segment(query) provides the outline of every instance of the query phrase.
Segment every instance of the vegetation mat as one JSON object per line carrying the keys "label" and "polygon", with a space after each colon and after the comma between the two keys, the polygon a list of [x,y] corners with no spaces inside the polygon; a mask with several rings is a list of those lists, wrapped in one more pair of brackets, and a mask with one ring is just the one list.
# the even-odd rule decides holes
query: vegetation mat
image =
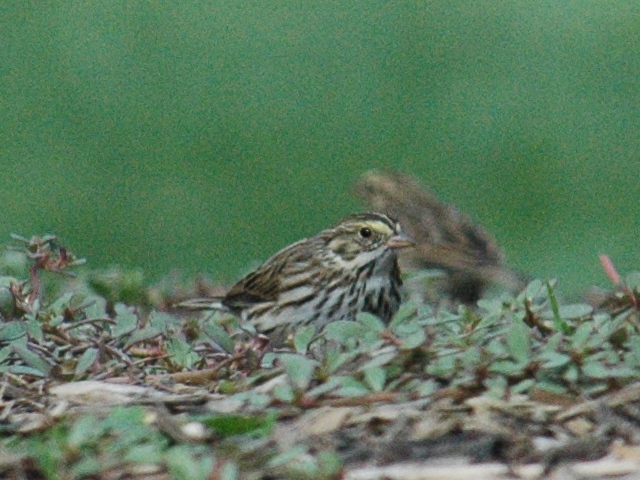
{"label": "vegetation mat", "polygon": [[[415,298],[405,303],[388,326],[367,313],[350,322],[335,321],[320,332],[309,326],[292,329],[288,348],[274,349],[267,338],[242,329],[235,320],[218,313],[196,315],[175,310],[171,305],[190,297],[219,291],[203,280],[190,285],[174,276],[154,286],[146,285],[140,272],[112,269],[103,271],[79,270],[77,277],[61,276],[82,263],[51,237],[16,238],[18,246],[3,255],[0,289],[0,374],[2,445],[0,452],[2,478],[95,479],[266,479],[285,478],[316,479],[617,478],[629,478],[640,473],[640,349],[638,297],[640,274],[619,279],[611,263],[604,262],[616,288],[598,295],[598,301],[566,304],[555,297],[554,282],[534,280],[519,294],[502,293],[482,298],[475,306],[438,307]],[[430,281],[430,274],[415,274],[406,281],[413,286]]]}

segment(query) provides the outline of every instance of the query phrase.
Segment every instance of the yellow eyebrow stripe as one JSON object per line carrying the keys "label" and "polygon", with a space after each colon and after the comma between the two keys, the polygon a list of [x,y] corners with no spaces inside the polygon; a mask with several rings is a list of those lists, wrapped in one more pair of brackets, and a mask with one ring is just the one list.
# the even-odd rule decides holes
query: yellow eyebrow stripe
{"label": "yellow eyebrow stripe", "polygon": [[370,228],[381,234],[386,235],[391,235],[395,233],[386,223],[378,221],[373,221],[371,222],[363,223],[362,226]]}

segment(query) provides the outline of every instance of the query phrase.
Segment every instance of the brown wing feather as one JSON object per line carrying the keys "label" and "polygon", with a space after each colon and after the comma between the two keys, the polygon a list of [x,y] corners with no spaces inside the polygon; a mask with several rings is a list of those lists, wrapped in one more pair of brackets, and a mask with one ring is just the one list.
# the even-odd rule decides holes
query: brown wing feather
{"label": "brown wing feather", "polygon": [[290,270],[297,265],[304,264],[308,265],[312,255],[308,245],[311,239],[303,239],[276,253],[255,270],[248,274],[236,283],[227,293],[221,303],[233,311],[238,311],[258,304],[276,301],[283,289],[282,276],[283,270]]}

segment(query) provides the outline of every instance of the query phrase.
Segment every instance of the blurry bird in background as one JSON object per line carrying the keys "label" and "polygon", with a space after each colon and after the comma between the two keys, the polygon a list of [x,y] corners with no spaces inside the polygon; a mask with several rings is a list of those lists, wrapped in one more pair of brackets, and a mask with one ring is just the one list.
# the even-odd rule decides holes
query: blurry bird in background
{"label": "blurry bird in background", "polygon": [[387,213],[397,219],[405,231],[417,244],[415,248],[404,250],[400,255],[400,264],[403,271],[415,271],[429,269],[439,269],[445,275],[427,291],[425,299],[439,304],[444,294],[450,301],[474,304],[491,284],[498,284],[512,291],[518,291],[526,286],[525,278],[505,265],[504,257],[495,239],[480,225],[472,221],[468,216],[440,200],[410,176],[392,172],[370,171],[361,176],[354,189],[354,194],[365,202],[373,210]]}

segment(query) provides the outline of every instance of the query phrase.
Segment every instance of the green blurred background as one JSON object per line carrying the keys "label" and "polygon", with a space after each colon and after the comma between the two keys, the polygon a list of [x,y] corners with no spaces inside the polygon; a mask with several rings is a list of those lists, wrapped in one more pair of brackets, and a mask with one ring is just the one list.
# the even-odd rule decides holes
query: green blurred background
{"label": "green blurred background", "polygon": [[361,207],[348,191],[356,178],[370,168],[390,168],[414,174],[446,200],[474,216],[499,238],[512,265],[535,276],[560,278],[563,292],[576,292],[592,283],[607,285],[596,254],[608,252],[623,273],[638,268],[640,148],[640,4],[637,0],[595,1],[371,1],[117,1],[59,0],[55,1],[4,1],[0,14],[0,164],[2,171],[0,240],[10,234],[54,233],[95,268],[115,264],[143,268],[151,281],[176,268],[191,276],[199,270],[227,282],[289,242],[317,231]]}

